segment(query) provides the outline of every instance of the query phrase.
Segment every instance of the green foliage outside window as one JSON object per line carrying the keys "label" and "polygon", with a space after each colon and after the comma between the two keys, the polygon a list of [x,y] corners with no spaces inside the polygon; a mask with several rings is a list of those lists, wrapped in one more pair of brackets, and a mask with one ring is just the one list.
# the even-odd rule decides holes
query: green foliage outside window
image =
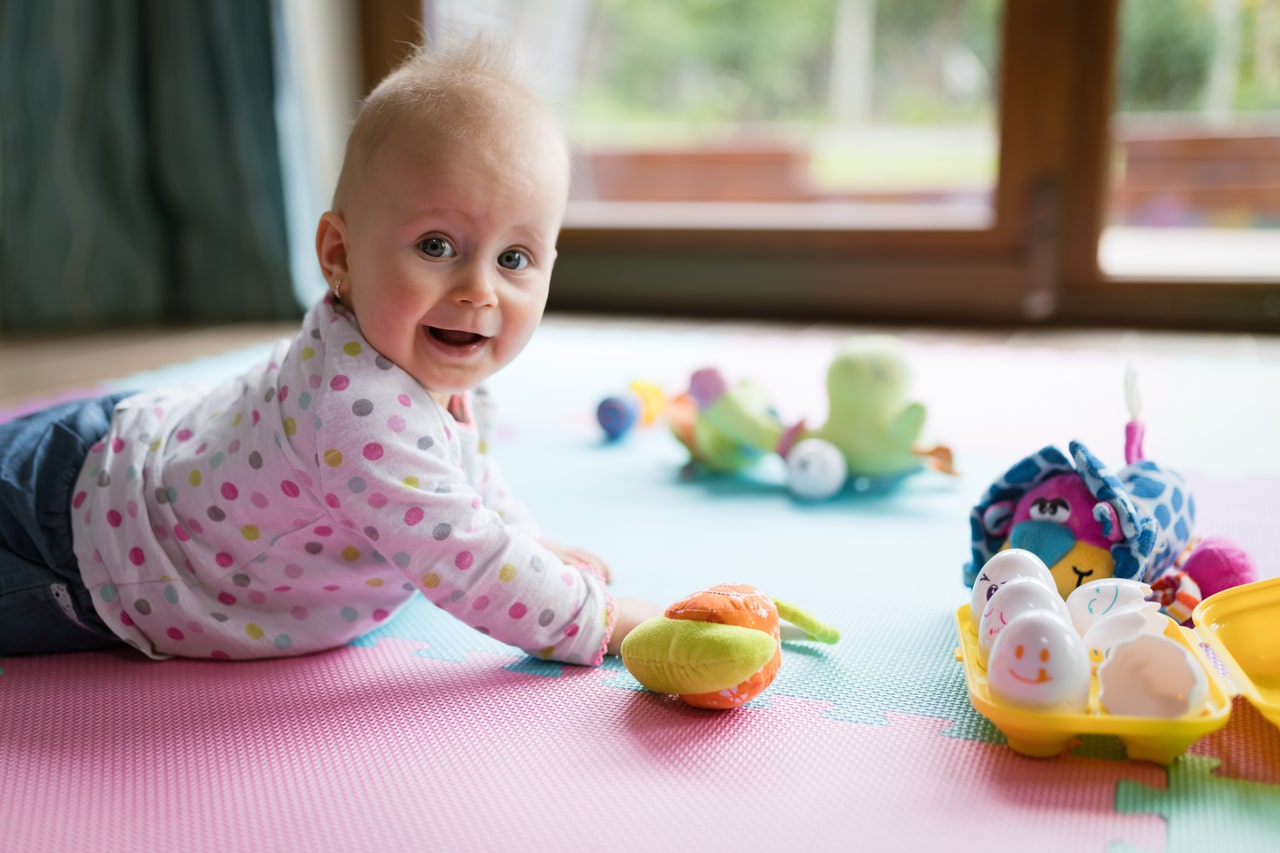
{"label": "green foliage outside window", "polygon": [[[580,118],[590,124],[657,122],[684,125],[680,132],[697,137],[731,126],[791,125],[807,129],[831,124],[831,78],[841,0],[595,0],[578,96]],[[1238,0],[1227,26],[1238,55],[1224,59],[1214,2],[1207,0],[1124,0],[1121,5],[1118,93],[1121,112],[1195,112],[1206,108],[1280,110],[1280,82],[1275,79],[1280,34],[1271,33],[1280,14],[1280,0]],[[874,30],[869,69],[870,121],[893,124],[952,124],[990,121],[995,102],[1002,0],[882,0],[870,3]],[[1234,62],[1228,104],[1206,105],[1206,92],[1214,62]],[[958,90],[954,84],[957,62],[975,84]]]}
{"label": "green foliage outside window", "polygon": [[[1118,85],[1120,112],[1168,112],[1191,113],[1210,108],[1231,111],[1280,110],[1280,0],[1239,0],[1225,8],[1234,12],[1223,31],[1215,17],[1215,4],[1204,0],[1124,0],[1121,7]],[[1224,103],[1209,104],[1210,79],[1215,62],[1233,62],[1225,47],[1235,50],[1234,66],[1219,70],[1231,77]]]}
{"label": "green foliage outside window", "polygon": [[[586,55],[580,115],[591,122],[652,121],[716,124],[794,123],[818,127],[829,121],[830,77],[840,0],[645,0],[598,0],[593,4],[592,39]],[[872,117],[878,120],[925,123],[989,117],[991,106],[989,80],[993,78],[1001,0],[895,0],[873,4]],[[986,78],[965,104],[938,86],[944,60],[957,45],[968,54],[971,75]]]}

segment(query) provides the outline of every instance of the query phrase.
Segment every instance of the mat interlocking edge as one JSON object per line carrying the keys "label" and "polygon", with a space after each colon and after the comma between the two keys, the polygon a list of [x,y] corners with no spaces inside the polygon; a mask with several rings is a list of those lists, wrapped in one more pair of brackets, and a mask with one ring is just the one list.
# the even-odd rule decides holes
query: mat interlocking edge
{"label": "mat interlocking edge", "polygon": [[[735,481],[680,478],[681,449],[659,429],[618,445],[602,445],[590,420],[596,400],[640,377],[674,385],[704,363],[756,380],[778,395],[779,408],[821,419],[821,379],[831,340],[544,329],[524,357],[496,378],[506,473],[553,536],[606,554],[616,572],[615,592],[667,602],[708,583],[743,580],[810,609],[844,632],[835,648],[788,644],[779,678],[765,695],[737,713],[702,712],[642,691],[614,659],[599,670],[541,664],[470,630],[418,599],[385,627],[340,650],[297,659],[251,663],[149,662],[111,653],[0,659],[0,850],[669,849],[752,850],[809,845],[823,849],[1078,850],[1270,850],[1280,836],[1280,732],[1239,700],[1225,729],[1200,741],[1169,769],[1126,760],[1117,741],[1093,737],[1052,761],[1018,757],[967,701],[951,615],[964,596],[958,569],[967,556],[967,509],[991,476],[1026,451],[1079,436],[1105,461],[1118,456],[1124,418],[1120,362],[1095,353],[914,345],[915,395],[930,405],[930,433],[954,446],[963,476],[919,475],[895,492],[803,507],[787,498],[773,470]],[[1259,458],[1277,406],[1256,389],[1280,387],[1278,365],[1247,359],[1168,356],[1139,364],[1148,407],[1148,453],[1186,471],[1199,501],[1201,530],[1231,536],[1253,551],[1265,576],[1279,574],[1275,459]],[[252,351],[124,378],[114,388],[216,378],[261,354]]]}

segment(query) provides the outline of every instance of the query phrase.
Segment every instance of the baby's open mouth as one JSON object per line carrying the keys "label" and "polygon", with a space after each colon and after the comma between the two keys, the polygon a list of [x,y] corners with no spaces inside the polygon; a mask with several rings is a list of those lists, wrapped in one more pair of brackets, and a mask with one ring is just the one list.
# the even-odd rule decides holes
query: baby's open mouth
{"label": "baby's open mouth", "polygon": [[454,347],[464,347],[474,345],[486,340],[485,336],[472,332],[434,327],[428,327],[427,332],[434,339],[446,345]]}

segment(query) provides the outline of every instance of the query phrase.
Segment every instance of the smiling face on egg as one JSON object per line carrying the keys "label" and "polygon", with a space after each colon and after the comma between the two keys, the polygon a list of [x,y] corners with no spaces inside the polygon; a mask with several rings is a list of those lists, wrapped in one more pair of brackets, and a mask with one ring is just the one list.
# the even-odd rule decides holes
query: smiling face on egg
{"label": "smiling face on egg", "polygon": [[1011,579],[998,588],[987,602],[979,622],[978,641],[978,651],[979,663],[985,665],[991,648],[996,638],[1008,624],[1021,613],[1039,610],[1055,613],[1064,619],[1068,618],[1067,606],[1055,589],[1050,588],[1041,580],[1033,577],[1021,576]]}
{"label": "smiling face on egg", "polygon": [[1091,667],[1081,638],[1064,618],[1047,611],[1025,611],[1010,621],[994,640],[987,666],[989,690],[993,698],[1011,706],[1033,710],[1073,713],[1082,713],[1087,709],[1091,675]]}

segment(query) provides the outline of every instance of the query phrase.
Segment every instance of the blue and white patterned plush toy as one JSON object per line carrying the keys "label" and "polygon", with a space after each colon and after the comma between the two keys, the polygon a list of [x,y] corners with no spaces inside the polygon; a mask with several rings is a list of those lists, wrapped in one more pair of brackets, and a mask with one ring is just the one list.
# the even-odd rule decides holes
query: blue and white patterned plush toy
{"label": "blue and white patterned plush toy", "polygon": [[1079,441],[1070,442],[1068,455],[1049,445],[1015,464],[990,486],[970,514],[972,561],[965,566],[964,582],[971,587],[979,580],[981,567],[998,551],[1010,546],[1034,552],[1049,567],[1063,598],[1084,582],[1113,577],[1141,580],[1151,585],[1166,614],[1185,622],[1198,602],[1213,592],[1256,579],[1256,570],[1248,554],[1225,538],[1195,538],[1195,501],[1183,478],[1176,472],[1142,456],[1143,425],[1138,418],[1136,387],[1130,374],[1127,392],[1131,418],[1126,427],[1125,467],[1111,471]]}

